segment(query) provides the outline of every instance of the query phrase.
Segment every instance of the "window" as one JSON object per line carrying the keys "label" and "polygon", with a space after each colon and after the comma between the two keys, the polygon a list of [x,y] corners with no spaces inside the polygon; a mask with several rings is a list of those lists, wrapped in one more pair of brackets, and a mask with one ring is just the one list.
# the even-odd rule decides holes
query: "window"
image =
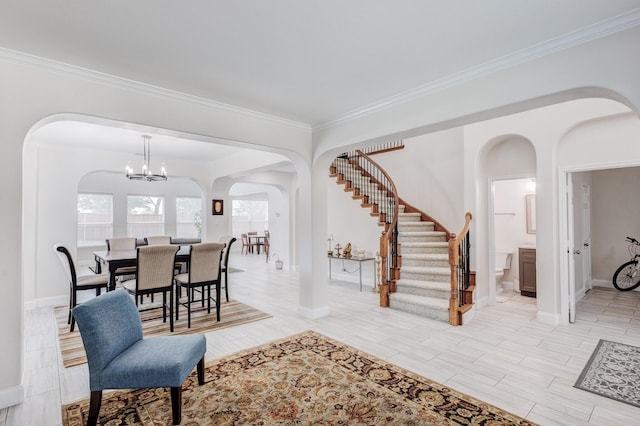
{"label": "window", "polygon": [[261,234],[268,229],[268,201],[236,199],[232,201],[232,229],[233,235],[238,236],[249,231],[256,231]]}
{"label": "window", "polygon": [[198,197],[176,197],[176,236],[182,238],[200,238],[202,231],[202,199]]}
{"label": "window", "polygon": [[127,201],[127,236],[131,237],[142,238],[149,236],[155,236],[164,235],[164,225],[165,220],[164,209],[164,196],[129,195]]}
{"label": "window", "polygon": [[113,198],[112,194],[103,194],[79,193],[77,200],[77,242],[79,246],[84,245],[100,245],[104,244],[105,240],[113,236]]}

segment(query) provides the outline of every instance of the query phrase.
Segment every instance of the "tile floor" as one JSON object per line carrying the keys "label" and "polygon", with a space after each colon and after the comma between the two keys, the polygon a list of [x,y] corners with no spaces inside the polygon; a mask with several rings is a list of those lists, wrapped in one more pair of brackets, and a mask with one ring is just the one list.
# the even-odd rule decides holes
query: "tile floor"
{"label": "tile floor", "polygon": [[[297,314],[298,296],[298,273],[275,269],[273,263],[266,265],[263,256],[234,254],[230,258],[231,265],[244,271],[230,274],[230,296],[273,315],[270,319],[208,333],[208,360],[303,331],[312,329],[405,368],[543,425],[627,425],[640,423],[640,409],[574,388],[574,383],[600,338],[640,346],[640,292],[624,293],[611,289],[596,288],[579,302],[576,324],[555,327],[535,322],[535,300],[515,293],[501,293],[496,304],[478,311],[470,323],[461,327],[451,327],[446,324],[379,307],[378,296],[367,287],[360,293],[356,283],[331,281],[329,287],[331,315],[317,320],[304,319]],[[61,425],[61,404],[88,397],[88,373],[86,365],[65,369],[62,365],[57,345],[55,321],[52,308],[39,308],[25,312],[25,403],[0,411],[0,425]]]}

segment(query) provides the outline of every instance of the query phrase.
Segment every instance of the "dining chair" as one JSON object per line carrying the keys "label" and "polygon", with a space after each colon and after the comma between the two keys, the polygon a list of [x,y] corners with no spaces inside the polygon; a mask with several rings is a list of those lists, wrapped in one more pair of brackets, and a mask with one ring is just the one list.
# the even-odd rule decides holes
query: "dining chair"
{"label": "dining chair", "polygon": [[[179,247],[175,245],[151,245],[137,247],[137,256],[136,265],[137,273],[135,279],[123,282],[122,287],[135,297],[137,307],[139,296],[150,295],[157,293],[162,293],[163,322],[166,322],[168,306],[169,312],[170,331],[173,332],[174,327],[173,318],[173,279],[174,273],[175,257]],[[167,292],[169,295],[169,300],[167,303]],[[152,307],[144,310],[156,309]]]}
{"label": "dining chair", "polygon": [[248,254],[251,249],[251,247],[249,243],[248,236],[246,233],[242,233],[241,236],[242,245],[241,254],[244,253],[245,255]]}
{"label": "dining chair", "polygon": [[[226,243],[222,253],[221,272],[224,278],[224,285],[221,287],[225,289],[225,295],[227,303],[229,301],[228,284],[228,263],[231,246],[236,240],[236,238],[232,236],[224,236],[219,239],[219,242]],[[222,283],[222,277],[221,280]]]}
{"label": "dining chair", "polygon": [[[119,237],[115,238],[106,239],[107,249],[109,251],[133,251],[136,249],[137,241],[136,237]],[[132,279],[136,272],[135,266],[129,266],[123,267],[117,269],[113,274],[117,277],[128,277],[128,279]]]}
{"label": "dining chair", "polygon": [[[165,245],[172,244],[172,236],[151,236],[149,237],[145,237],[144,240],[147,245],[154,245],[163,244]],[[176,262],[174,268],[174,273],[177,274],[181,272],[183,266],[181,262]]]}
{"label": "dining chair", "polygon": [[[220,285],[222,251],[225,245],[224,243],[202,243],[190,245],[190,254],[189,259],[188,272],[180,274],[175,276],[176,290],[184,288],[187,294],[187,298],[186,302],[181,302],[178,296],[176,296],[176,320],[179,320],[179,310],[181,305],[187,308],[187,327],[191,328],[191,304],[194,302],[200,302],[204,308],[205,299],[207,303],[207,312],[211,313],[211,286],[215,285],[215,305],[217,321],[220,321],[220,296],[221,292]],[[194,299],[196,291],[201,294],[199,299]]]}
{"label": "dining chair", "polygon": [[108,274],[94,274],[78,276],[72,256],[66,247],[59,243],[55,243],[53,247],[54,251],[58,257],[64,269],[68,279],[70,288],[68,323],[70,326],[70,331],[73,332],[75,325],[75,319],[72,314],[73,308],[78,304],[77,301],[78,292],[85,290],[95,290],[96,297],[100,295],[102,288],[108,289],[109,279]]}
{"label": "dining chair", "polygon": [[87,425],[96,425],[99,415],[103,390],[110,389],[155,388],[168,386],[171,390],[172,420],[174,425],[181,424],[182,392],[182,385],[196,365],[198,385],[204,385],[204,355],[206,351],[206,337],[200,334],[143,338],[142,323],[138,310],[131,298],[124,289],[119,289],[95,298],[74,308],[73,313],[77,320],[86,355],[89,372],[90,401]]}
{"label": "dining chair", "polygon": [[154,245],[163,244],[168,245],[166,244],[171,244],[171,237],[169,236],[151,236],[149,237],[145,237],[144,240],[147,245]]}

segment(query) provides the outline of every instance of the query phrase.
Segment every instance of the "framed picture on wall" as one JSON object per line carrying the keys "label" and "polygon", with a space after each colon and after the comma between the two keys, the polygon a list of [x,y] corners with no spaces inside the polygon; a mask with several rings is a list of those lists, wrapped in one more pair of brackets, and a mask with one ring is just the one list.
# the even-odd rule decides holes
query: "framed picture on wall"
{"label": "framed picture on wall", "polygon": [[223,200],[219,199],[213,199],[212,202],[212,215],[223,215]]}
{"label": "framed picture on wall", "polygon": [[529,234],[536,234],[536,209],[535,194],[528,194],[524,197],[526,197],[526,232]]}

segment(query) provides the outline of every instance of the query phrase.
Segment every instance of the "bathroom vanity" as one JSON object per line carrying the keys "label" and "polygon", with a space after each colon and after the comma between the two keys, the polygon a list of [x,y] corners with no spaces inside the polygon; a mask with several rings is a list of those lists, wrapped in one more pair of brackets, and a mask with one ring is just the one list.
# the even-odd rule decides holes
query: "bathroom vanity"
{"label": "bathroom vanity", "polygon": [[519,247],[519,273],[520,291],[523,296],[536,297],[536,249],[528,247]]}

